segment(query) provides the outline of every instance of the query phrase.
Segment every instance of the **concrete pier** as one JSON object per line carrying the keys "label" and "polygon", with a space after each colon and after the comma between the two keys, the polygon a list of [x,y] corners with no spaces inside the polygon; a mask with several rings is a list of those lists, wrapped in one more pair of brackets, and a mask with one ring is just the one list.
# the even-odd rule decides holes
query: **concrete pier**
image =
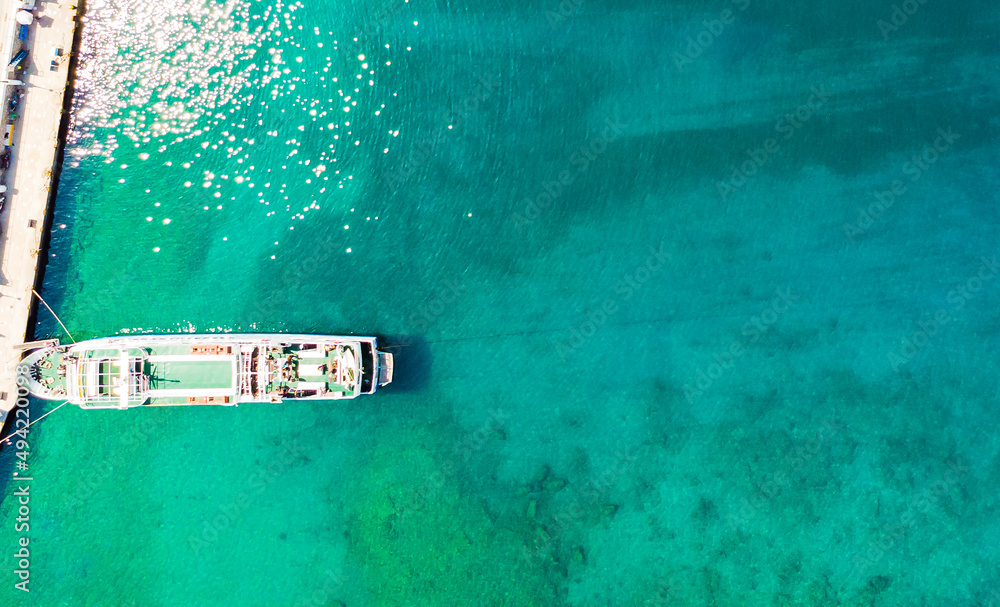
{"label": "concrete pier", "polygon": [[[0,0],[0,34],[3,38],[0,74],[6,85],[1,107],[5,135],[7,122],[13,126],[10,164],[6,173],[6,208],[0,215],[0,427],[10,411],[16,406],[15,368],[22,355],[17,346],[25,341],[34,302],[31,293],[45,260],[40,258],[46,221],[52,196],[55,165],[62,142],[59,137],[69,73],[69,60],[77,24],[76,0]],[[32,10],[35,21],[29,25],[24,70],[9,70],[8,66],[19,43],[16,15],[20,9]],[[11,92],[18,87],[24,92],[12,121],[8,101]],[[14,80],[23,81],[22,85],[11,85]]]}

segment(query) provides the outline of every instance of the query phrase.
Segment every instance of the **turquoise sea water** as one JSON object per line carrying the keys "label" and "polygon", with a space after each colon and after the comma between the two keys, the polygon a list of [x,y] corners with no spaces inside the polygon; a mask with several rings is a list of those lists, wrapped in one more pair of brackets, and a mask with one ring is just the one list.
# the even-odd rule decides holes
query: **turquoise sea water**
{"label": "turquoise sea water", "polygon": [[[334,404],[86,412],[67,406],[31,428],[30,532],[17,531],[17,479],[3,485],[0,532],[2,604],[52,606],[337,606],[1000,605],[997,436],[1000,222],[997,191],[1000,10],[984,2],[843,2],[812,6],[774,0],[492,3],[310,0],[295,3],[126,0],[88,4],[70,132],[42,293],[78,339],[128,332],[275,331],[375,334],[397,351],[397,381],[374,397]],[[30,594],[14,589],[17,541],[30,538]],[[56,321],[42,311],[35,336],[62,336]],[[0,462],[10,479],[18,459],[8,447]],[[33,418],[53,407],[36,401]]]}

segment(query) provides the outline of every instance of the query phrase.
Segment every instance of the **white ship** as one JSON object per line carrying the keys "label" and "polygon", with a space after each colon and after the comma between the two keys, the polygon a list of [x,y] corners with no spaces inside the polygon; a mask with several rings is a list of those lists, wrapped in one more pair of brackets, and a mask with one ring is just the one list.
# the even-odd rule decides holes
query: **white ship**
{"label": "white ship", "polygon": [[61,345],[54,339],[28,350],[18,367],[17,383],[36,397],[49,400],[64,400],[86,409],[123,409],[144,406],[222,405],[293,400],[326,400],[349,399],[373,392],[392,381],[393,354],[378,350],[376,337],[287,334],[180,334],[172,335],[143,335],[110,337]]}

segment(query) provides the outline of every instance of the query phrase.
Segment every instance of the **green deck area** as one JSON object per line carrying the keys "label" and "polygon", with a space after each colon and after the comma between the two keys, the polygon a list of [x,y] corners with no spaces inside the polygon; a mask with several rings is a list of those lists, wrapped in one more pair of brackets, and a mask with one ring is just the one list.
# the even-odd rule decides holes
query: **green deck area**
{"label": "green deck area", "polygon": [[212,359],[204,356],[201,360],[185,361],[153,362],[150,366],[151,388],[156,390],[165,389],[180,389],[191,390],[232,388],[234,380],[233,364],[230,360]]}

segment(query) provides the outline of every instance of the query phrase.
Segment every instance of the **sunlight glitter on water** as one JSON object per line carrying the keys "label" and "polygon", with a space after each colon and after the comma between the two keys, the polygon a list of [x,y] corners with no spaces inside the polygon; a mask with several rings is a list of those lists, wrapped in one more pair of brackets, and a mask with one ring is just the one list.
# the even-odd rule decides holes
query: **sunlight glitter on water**
{"label": "sunlight glitter on water", "polygon": [[[392,143],[365,136],[393,95],[376,101],[366,89],[377,92],[377,67],[390,70],[391,61],[373,61],[355,45],[339,45],[333,33],[300,24],[306,14],[301,3],[187,0],[157,2],[96,0],[83,20],[86,31],[81,43],[77,90],[86,92],[76,97],[68,153],[77,162],[87,156],[98,156],[113,164],[118,159],[133,162],[163,160],[161,166],[177,172],[173,182],[189,187],[199,183],[216,191],[209,195],[235,201],[252,197],[255,203],[287,202],[285,230],[322,208],[338,209],[336,198],[349,199],[345,187],[354,176],[345,160],[356,154],[385,153]],[[222,183],[190,174],[185,168],[204,174],[227,173],[233,177]],[[280,174],[286,183],[276,192],[269,190],[271,174]],[[199,210],[205,205],[192,195],[190,208]],[[121,185],[131,176],[122,162]],[[257,207],[265,219],[278,212]],[[255,179],[268,183],[254,193]],[[358,112],[364,112],[366,120],[350,119]],[[343,135],[350,145],[337,145]],[[306,204],[301,212],[292,201]],[[334,165],[345,169],[328,171]]]}

